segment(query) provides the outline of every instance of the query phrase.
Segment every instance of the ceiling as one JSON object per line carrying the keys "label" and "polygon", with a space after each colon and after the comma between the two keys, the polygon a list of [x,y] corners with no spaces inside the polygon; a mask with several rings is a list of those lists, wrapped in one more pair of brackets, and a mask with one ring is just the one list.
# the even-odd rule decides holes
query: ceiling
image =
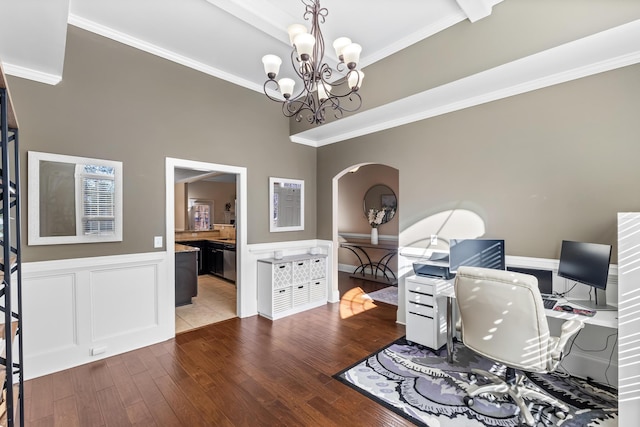
{"label": "ceiling", "polygon": [[[265,79],[260,57],[269,52],[286,58],[291,54],[286,27],[293,23],[303,23],[304,6],[301,0],[49,0],[43,2],[33,0],[0,0],[1,15],[10,16],[0,27],[0,54],[7,73],[55,85],[63,78],[63,65],[67,23],[77,26],[260,92]],[[469,17],[474,21],[490,13],[492,6],[503,0],[400,0],[378,2],[373,13],[370,0],[322,0],[321,5],[329,10],[322,30],[327,41],[327,54],[335,60],[330,44],[338,37],[346,36],[364,46],[362,64],[366,66]],[[367,19],[352,19],[363,14],[367,10]]]}
{"label": "ceiling", "polygon": [[[303,17],[304,7],[301,0],[49,0],[0,0],[0,16],[10,16],[0,27],[0,57],[7,74],[55,85],[65,78],[63,70],[67,24],[73,25],[261,93],[265,78],[260,57],[271,52],[286,60],[291,52],[285,27],[292,23],[305,23]],[[575,46],[528,58],[464,79],[291,136],[291,141],[314,146],[320,146],[452,111],[551,84],[586,75],[584,70],[603,71],[602,62],[619,64],[615,58],[626,57],[626,65],[640,61],[640,22],[636,21],[624,34],[606,38],[576,51]],[[330,43],[338,36],[347,36],[364,47],[360,66],[365,67],[438,32],[466,19],[474,22],[489,15],[504,0],[410,0],[376,1],[374,8],[372,0],[322,0],[321,4],[329,10],[322,30],[326,40],[328,61],[333,64],[336,58]],[[510,73],[526,70],[520,79],[512,79]]]}

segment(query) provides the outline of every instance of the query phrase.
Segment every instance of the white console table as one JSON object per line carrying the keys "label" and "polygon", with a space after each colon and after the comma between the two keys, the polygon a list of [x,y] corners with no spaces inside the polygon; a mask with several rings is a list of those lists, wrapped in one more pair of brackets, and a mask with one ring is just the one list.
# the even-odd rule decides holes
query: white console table
{"label": "white console table", "polygon": [[273,320],[297,313],[326,304],[327,300],[327,281],[326,254],[315,255],[306,254],[285,257],[281,259],[268,258],[258,260],[258,314]]}

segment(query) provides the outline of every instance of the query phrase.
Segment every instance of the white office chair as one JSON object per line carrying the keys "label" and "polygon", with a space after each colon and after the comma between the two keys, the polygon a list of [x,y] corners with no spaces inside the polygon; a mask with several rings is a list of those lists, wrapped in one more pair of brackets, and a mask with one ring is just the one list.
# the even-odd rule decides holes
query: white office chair
{"label": "white office chair", "polygon": [[[487,358],[505,365],[507,369],[505,379],[485,371],[473,369],[472,382],[467,391],[465,403],[472,407],[474,397],[484,393],[499,395],[508,394],[518,407],[521,420],[528,425],[534,425],[534,419],[524,400],[537,400],[554,406],[558,417],[563,418],[569,408],[558,400],[529,388],[525,384],[526,376],[516,370],[543,373],[552,372],[560,362],[566,342],[584,326],[580,320],[569,320],[563,323],[560,337],[551,337],[535,276],[507,271],[470,267],[460,267],[457,272],[455,283],[456,300],[459,307],[463,342],[466,347]],[[485,377],[493,383],[479,386],[475,383],[476,375]]]}

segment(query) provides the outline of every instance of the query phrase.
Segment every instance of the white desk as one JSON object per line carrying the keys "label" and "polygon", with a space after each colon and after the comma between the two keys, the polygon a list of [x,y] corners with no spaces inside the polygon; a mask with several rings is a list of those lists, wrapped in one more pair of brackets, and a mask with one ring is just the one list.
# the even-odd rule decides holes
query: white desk
{"label": "white desk", "polygon": [[[432,285],[437,291],[433,298],[435,302],[440,297],[445,297],[447,302],[446,305],[446,330],[447,362],[453,363],[453,336],[454,332],[453,309],[453,300],[456,298],[454,288],[454,279],[449,280],[419,276],[414,275],[407,277],[406,281],[428,284]],[[617,329],[618,325],[618,311],[599,311],[592,317],[576,314],[570,312],[551,310],[545,309],[545,314],[549,317],[567,320],[572,319],[577,319],[587,324],[608,328]],[[571,304],[571,300],[559,298],[557,305]],[[415,325],[409,325],[410,318],[407,315],[407,328],[408,330]],[[411,337],[407,336],[407,340],[411,341]],[[408,300],[406,306],[409,307]],[[580,308],[577,304],[575,307]]]}

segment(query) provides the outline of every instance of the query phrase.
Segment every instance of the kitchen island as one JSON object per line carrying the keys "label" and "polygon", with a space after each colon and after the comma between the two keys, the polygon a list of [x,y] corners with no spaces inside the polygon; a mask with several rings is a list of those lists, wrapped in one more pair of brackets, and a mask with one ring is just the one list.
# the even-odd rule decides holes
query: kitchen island
{"label": "kitchen island", "polygon": [[175,243],[175,307],[192,303],[192,298],[197,296],[198,287],[197,286],[198,282],[197,277],[199,248]]}

